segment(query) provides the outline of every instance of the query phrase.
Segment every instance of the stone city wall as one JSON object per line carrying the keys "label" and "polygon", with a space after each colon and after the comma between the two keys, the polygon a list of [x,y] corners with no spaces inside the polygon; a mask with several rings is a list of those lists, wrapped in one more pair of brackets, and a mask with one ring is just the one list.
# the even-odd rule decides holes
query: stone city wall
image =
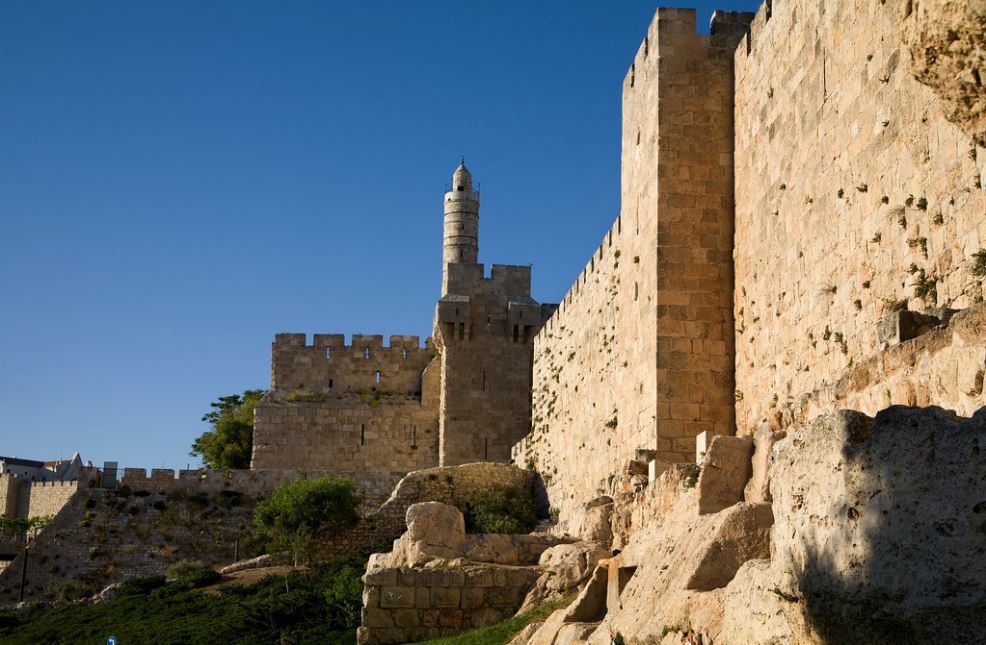
{"label": "stone city wall", "polygon": [[659,460],[677,462],[694,459],[694,436],[702,432],[733,434],[732,270],[732,93],[731,52],[750,15],[716,13],[713,36],[696,35],[694,10],[659,9],[623,83],[622,212],[553,316],[535,339],[533,431],[514,451],[515,462],[536,467],[545,478],[552,504],[560,507],[562,516],[607,489],[607,478],[640,449],[656,449]]}
{"label": "stone city wall", "polygon": [[347,392],[371,392],[412,394],[420,397],[422,389],[422,372],[435,355],[430,339],[426,340],[426,347],[420,348],[418,336],[390,336],[390,347],[383,346],[383,336],[354,334],[350,345],[346,345],[344,334],[313,334],[312,345],[306,345],[306,334],[282,333],[276,335],[272,347],[272,363],[271,388],[276,391]]}
{"label": "stone city wall", "polygon": [[297,401],[287,400],[272,392],[256,405],[252,469],[306,468],[354,471],[367,474],[404,473],[438,464],[438,427],[437,406],[427,396],[424,402],[415,397],[384,395],[377,398],[352,394],[334,395],[326,401]]}
{"label": "stone city wall", "polygon": [[0,515],[8,516],[12,517],[17,515],[17,511],[18,493],[20,485],[20,480],[14,474],[0,474]]}
{"label": "stone city wall", "polygon": [[[974,255],[986,246],[986,195],[982,188],[986,149],[975,147],[970,136],[945,119],[949,111],[933,90],[918,83],[902,33],[922,29],[906,11],[913,3],[854,1],[828,3],[802,0],[762,5],[748,36],[735,50],[736,234],[735,238],[736,402],[738,430],[745,433],[797,402],[803,395],[821,390],[879,350],[876,322],[901,306],[917,311],[935,305],[963,309],[983,299],[982,269]],[[879,384],[879,369],[871,375],[871,394],[862,394],[852,403],[871,413],[887,405],[911,401],[910,388]],[[922,366],[923,380],[914,375],[894,379],[928,387],[929,404],[961,405],[962,394],[932,385],[955,365]],[[925,353],[923,361],[951,354]]]}
{"label": "stone city wall", "polygon": [[149,472],[142,468],[125,468],[116,487],[125,485],[134,491],[157,493],[165,493],[173,491],[216,493],[223,491],[235,491],[246,495],[267,497],[279,486],[299,478],[309,479],[325,476],[345,476],[356,480],[366,508],[375,508],[388,498],[402,474],[370,473],[355,471],[313,470],[294,469],[290,470],[242,470],[224,471],[153,469]]}
{"label": "stone city wall", "polygon": [[537,567],[477,564],[451,569],[382,568],[365,574],[361,626],[358,632],[358,643],[371,644],[417,642],[496,623],[511,617],[517,610],[542,571]]}
{"label": "stone city wall", "polygon": [[28,485],[25,481],[21,486],[29,489],[29,502],[27,509],[26,518],[34,517],[55,516],[80,489],[80,480],[70,481],[32,482]]}

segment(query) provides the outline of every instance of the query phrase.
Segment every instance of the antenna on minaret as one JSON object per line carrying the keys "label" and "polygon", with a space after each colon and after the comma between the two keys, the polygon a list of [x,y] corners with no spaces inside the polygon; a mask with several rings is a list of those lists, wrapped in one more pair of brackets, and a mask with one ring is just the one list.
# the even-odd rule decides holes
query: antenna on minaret
{"label": "antenna on minaret", "polygon": [[464,155],[461,155],[460,158],[460,164],[464,165]]}

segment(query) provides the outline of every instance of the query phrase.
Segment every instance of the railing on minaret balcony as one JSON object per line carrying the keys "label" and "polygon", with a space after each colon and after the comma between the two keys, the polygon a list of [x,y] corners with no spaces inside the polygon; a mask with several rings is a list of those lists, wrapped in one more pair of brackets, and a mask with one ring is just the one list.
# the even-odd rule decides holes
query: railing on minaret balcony
{"label": "railing on minaret balcony", "polygon": [[[445,193],[454,192],[453,188],[453,184],[450,182],[445,182],[444,186],[445,188]],[[480,195],[480,190],[481,182],[477,182],[475,186],[471,191],[477,195]]]}

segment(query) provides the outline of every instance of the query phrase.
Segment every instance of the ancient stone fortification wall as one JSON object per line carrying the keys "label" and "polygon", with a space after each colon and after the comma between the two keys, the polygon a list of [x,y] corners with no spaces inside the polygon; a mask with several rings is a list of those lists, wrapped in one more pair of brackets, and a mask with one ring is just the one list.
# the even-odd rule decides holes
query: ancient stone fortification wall
{"label": "ancient stone fortification wall", "polygon": [[[29,486],[30,491],[26,517],[34,517],[55,516],[80,488],[80,480],[73,481],[31,482]],[[21,486],[28,487],[26,483]]]}
{"label": "ancient stone fortification wall", "polygon": [[532,339],[541,327],[545,315],[554,309],[551,305],[541,305],[530,297],[531,271],[529,266],[492,265],[489,278],[484,277],[484,265],[451,263],[447,265],[447,292],[437,304],[435,318],[435,343],[441,350],[440,441],[439,452],[441,465],[448,466],[478,461],[509,461],[513,444],[525,435],[530,428]]}
{"label": "ancient stone fortification wall", "polygon": [[321,470],[245,470],[223,471],[191,470],[153,469],[149,473],[143,468],[126,468],[118,484],[139,492],[164,493],[179,491],[187,494],[199,492],[212,494],[224,491],[232,491],[253,496],[267,497],[279,486],[299,478],[315,478],[329,475],[350,477],[357,481],[366,508],[375,508],[389,497],[400,475],[364,473],[351,471]]}
{"label": "ancient stone fortification wall", "polygon": [[706,431],[733,434],[733,411],[731,291],[732,195],[732,80],[730,52],[749,15],[718,13],[713,36],[697,36],[694,10],[659,9],[623,83],[622,212],[556,312],[535,340],[533,432],[515,449],[515,461],[532,464],[544,475],[552,502],[566,511],[607,489],[607,477],[640,449],[656,449],[660,460],[687,461],[694,457],[694,435]]}
{"label": "ancient stone fortification wall", "polygon": [[537,567],[480,564],[451,569],[399,568],[378,569],[365,575],[364,604],[358,643],[373,644],[417,642],[499,622],[508,618],[516,612],[541,572]]}
{"label": "ancient stone fortification wall", "polygon": [[291,468],[335,469],[370,474],[399,472],[404,473],[438,464],[438,427],[437,406],[428,401],[394,395],[383,395],[378,398],[346,394],[324,401],[291,401],[272,393],[255,407],[255,425],[252,467],[256,469]]}
{"label": "ancient stone fortification wall", "polygon": [[[735,292],[737,428],[743,433],[774,417],[803,394],[826,388],[848,368],[877,353],[876,321],[898,306],[966,308],[983,298],[982,277],[974,274],[975,253],[986,244],[986,195],[982,188],[986,150],[974,147],[970,137],[944,118],[950,111],[932,91],[914,80],[910,55],[900,37],[916,18],[904,14],[910,3],[851,0],[831,4],[802,0],[761,6],[749,37],[735,50],[736,197]],[[907,390],[891,386],[856,402],[867,411],[911,400]],[[928,401],[945,406],[959,405],[962,393],[944,388]],[[930,388],[945,372],[929,366],[921,382]]]}
{"label": "ancient stone fortification wall", "polygon": [[382,337],[353,335],[353,345],[343,346],[343,335],[315,335],[312,345],[305,345],[305,334],[278,334],[272,348],[272,391],[256,406],[252,469],[325,469],[399,477],[405,473],[438,464],[438,412],[439,366],[429,341],[424,349],[418,348],[418,337],[391,336],[389,348],[382,347]]}
{"label": "ancient stone fortification wall", "polygon": [[12,474],[0,474],[0,515],[13,516],[17,515],[17,508],[18,492],[20,484],[20,480]]}
{"label": "ancient stone fortification wall", "polygon": [[354,334],[350,345],[346,345],[343,334],[314,334],[312,345],[306,345],[306,334],[276,334],[272,347],[272,389],[284,392],[365,392],[396,393],[420,396],[422,389],[421,377],[423,371],[435,354],[429,338],[424,348],[419,347],[419,336],[390,336],[390,347],[383,347],[383,336]]}

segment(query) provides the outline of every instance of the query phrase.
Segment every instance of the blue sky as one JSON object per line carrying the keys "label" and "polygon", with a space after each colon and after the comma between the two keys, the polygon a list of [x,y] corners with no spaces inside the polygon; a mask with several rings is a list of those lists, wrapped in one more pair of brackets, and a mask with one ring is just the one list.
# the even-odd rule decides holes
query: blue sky
{"label": "blue sky", "polygon": [[[269,345],[276,331],[428,335],[440,283],[442,191],[461,154],[482,186],[480,261],[534,266],[534,297],[558,302],[619,210],[620,84],[657,5],[651,1],[337,2],[171,1],[61,2],[6,0],[0,12],[0,454],[49,459],[80,453],[97,464],[108,458],[133,467],[185,467],[192,439],[207,428],[199,419],[216,396],[269,385]],[[699,28],[706,31],[712,3],[681,3],[698,9]],[[758,3],[716,2],[716,8],[753,11]]]}

